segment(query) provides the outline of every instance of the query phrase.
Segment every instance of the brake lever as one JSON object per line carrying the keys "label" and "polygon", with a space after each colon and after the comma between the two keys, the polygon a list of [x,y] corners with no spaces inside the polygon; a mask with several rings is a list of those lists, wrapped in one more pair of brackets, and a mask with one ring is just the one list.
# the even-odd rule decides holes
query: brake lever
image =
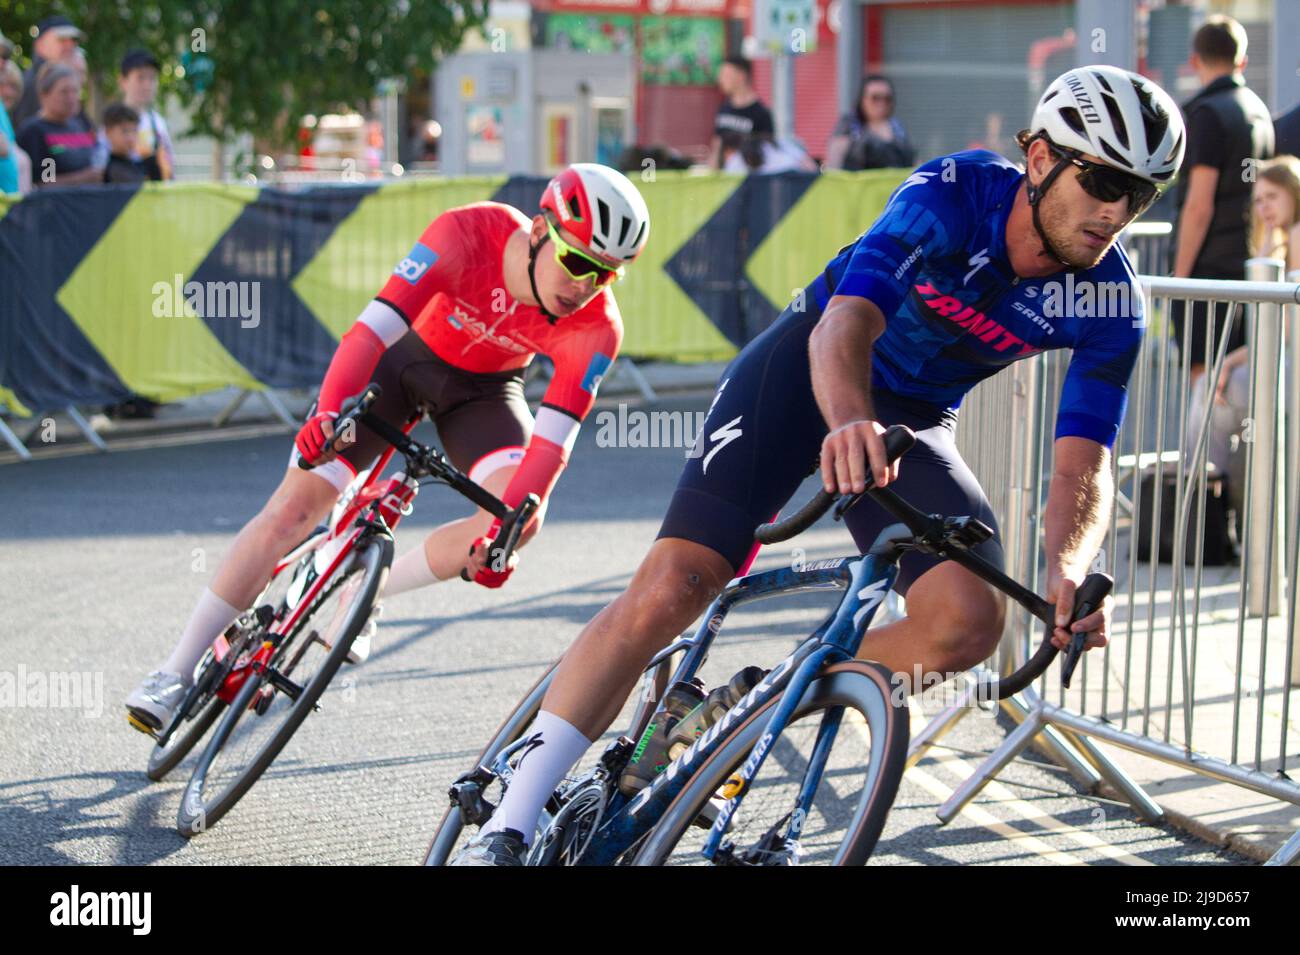
{"label": "brake lever", "polygon": [[[1087,576],[1075,593],[1075,605],[1071,623],[1090,615],[1102,606],[1106,598],[1112,591],[1114,580],[1109,574],[1095,573]],[[1088,632],[1078,632],[1073,635],[1062,662],[1061,679],[1062,686],[1068,689],[1073,674],[1085,650]]]}
{"label": "brake lever", "polygon": [[[343,401],[339,414],[334,420],[335,434],[326,444],[322,452],[326,453],[336,451],[335,443],[342,431],[350,424],[359,423],[362,418],[366,417],[376,400],[383,395],[382,388],[377,384],[372,382],[362,392]],[[298,467],[303,470],[311,470],[316,466],[304,458],[298,457]]]}
{"label": "brake lever", "polygon": [[[497,537],[489,548],[489,567],[506,567],[510,557],[517,545],[522,532],[540,506],[540,498],[534,493],[529,493],[525,498],[503,522]],[[473,582],[473,578],[469,576],[466,569],[462,567],[461,578],[467,582]]]}

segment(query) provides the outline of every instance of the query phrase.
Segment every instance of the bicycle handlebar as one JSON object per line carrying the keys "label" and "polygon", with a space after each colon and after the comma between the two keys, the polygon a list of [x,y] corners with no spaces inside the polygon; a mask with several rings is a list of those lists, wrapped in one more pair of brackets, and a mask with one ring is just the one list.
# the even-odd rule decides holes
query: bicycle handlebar
{"label": "bicycle handlebar", "polygon": [[[1033,655],[1020,668],[1002,678],[983,676],[979,683],[980,698],[1000,700],[1021,691],[1044,673],[1059,651],[1050,641],[1055,624],[1055,606],[1021,585],[978,555],[964,548],[953,546],[944,553],[945,557],[958,563],[1016,601],[1048,626],[1046,636]],[[764,544],[785,541],[808,529],[838,501],[837,519],[863,496],[869,495],[919,537],[942,529],[941,519],[923,514],[888,487],[876,488],[872,474],[867,475],[867,489],[859,494],[841,496],[821,490],[797,512],[784,520],[762,525],[755,532],[755,539]],[[1103,572],[1087,575],[1076,591],[1071,623],[1089,615],[1101,607],[1113,588],[1113,578]],[[896,425],[888,429],[885,436],[886,452],[891,463],[915,445],[915,435],[905,427]],[[1068,689],[1071,677],[1082,655],[1089,633],[1074,633],[1062,667],[1062,685]]]}
{"label": "bicycle handlebar", "polygon": [[[435,479],[444,483],[502,522],[500,532],[490,554],[494,566],[505,566],[528,522],[540,506],[540,500],[536,494],[529,494],[514,510],[461,472],[438,451],[415,442],[400,429],[370,413],[370,409],[383,392],[379,385],[372,383],[362,392],[344,401],[335,422],[335,435],[325,446],[325,451],[333,450],[334,443],[345,428],[362,423],[408,458],[419,462],[420,467]],[[297,465],[304,470],[311,470],[315,465],[300,457]]]}
{"label": "bicycle handlebar", "polygon": [[[355,425],[363,416],[367,415],[371,406],[383,394],[380,385],[371,383],[362,392],[343,401],[338,415],[333,422],[334,434],[324,445],[321,453],[327,453],[334,450],[334,445],[344,430]],[[311,470],[316,466],[304,457],[298,456],[298,467],[303,470]]]}
{"label": "bicycle handlebar", "polygon": [[[798,511],[786,519],[761,525],[755,532],[755,539],[763,544],[777,543],[793,538],[809,528],[829,510],[840,496],[822,489]],[[893,425],[885,431],[884,440],[887,459],[891,464],[915,445],[915,435],[907,426]],[[866,479],[868,493],[875,488],[874,475],[869,472]]]}

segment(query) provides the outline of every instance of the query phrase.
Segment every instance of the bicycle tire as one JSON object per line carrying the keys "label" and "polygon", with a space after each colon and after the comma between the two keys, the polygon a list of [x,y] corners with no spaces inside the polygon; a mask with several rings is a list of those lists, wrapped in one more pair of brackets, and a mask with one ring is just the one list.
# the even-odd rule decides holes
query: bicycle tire
{"label": "bicycle tire", "polygon": [[[836,707],[857,710],[870,728],[871,754],[862,791],[833,862],[837,865],[861,865],[867,861],[879,838],[903,775],[910,736],[907,702],[895,700],[890,670],[877,663],[854,660],[831,666],[818,675],[801,700],[794,719]],[[745,761],[767,725],[767,721],[780,696],[761,706],[730,732],[714,753],[702,763],[639,847],[632,863],[636,865],[662,865],[704,811],[712,798],[738,767]],[[745,799],[751,799],[764,775],[762,769]]]}
{"label": "bicycle tire", "polygon": [[226,706],[225,702],[214,695],[204,704],[199,713],[184,726],[182,730],[174,733],[166,746],[156,745],[150,754],[146,770],[146,777],[155,782],[160,781],[183,760],[207,732]]}
{"label": "bicycle tire", "polygon": [[[156,745],[150,753],[145,775],[152,781],[160,781],[181,762],[205,735],[227,704],[217,697],[209,695],[202,703],[197,714],[173,734],[165,746]],[[250,607],[254,608],[268,604],[278,613],[282,608],[289,584],[302,561],[298,561],[281,569],[280,574],[274,574]],[[196,680],[196,684],[201,684],[208,678],[208,668],[221,665],[209,653],[204,670]],[[288,552],[292,553],[317,537],[323,536],[322,528],[318,528]],[[243,650],[244,642],[237,640],[236,644],[229,651],[237,655]],[[222,666],[219,671],[223,681],[227,672]],[[209,687],[205,695],[218,688]]]}
{"label": "bicycle tire", "polygon": [[[475,766],[483,766],[491,762],[501,750],[517,739],[522,731],[531,723],[540,709],[543,700],[559,662],[550,667],[529,690],[502,724],[478,756]],[[446,865],[465,826],[460,807],[453,804],[448,807],[436,829],[422,863],[425,867]]]}
{"label": "bicycle tire", "polygon": [[[177,817],[177,831],[188,838],[210,829],[241,799],[274,760],[310,712],[342,664],[353,641],[367,620],[393,557],[393,539],[385,534],[376,534],[358,546],[335,573],[336,581],[323,591],[311,611],[302,620],[296,633],[299,637],[318,609],[326,605],[334,589],[359,570],[363,576],[339,631],[343,635],[336,639],[321,665],[304,686],[297,699],[285,709],[281,723],[230,781],[208,799],[203,796],[208,772],[241,720],[247,718],[256,696],[266,684],[265,676],[250,675],[231,704],[200,759],[183,794]],[[288,641],[288,650],[297,641]]]}

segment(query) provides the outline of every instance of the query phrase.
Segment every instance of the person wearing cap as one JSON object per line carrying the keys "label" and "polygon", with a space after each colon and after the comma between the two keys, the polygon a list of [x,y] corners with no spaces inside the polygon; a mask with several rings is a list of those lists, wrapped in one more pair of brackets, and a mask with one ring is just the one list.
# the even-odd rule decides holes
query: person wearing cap
{"label": "person wearing cap", "polygon": [[139,113],[139,127],[136,146],[132,153],[132,160],[147,162],[154,161],[164,180],[173,179],[175,162],[174,149],[165,120],[153,106],[157,94],[160,66],[159,62],[148,50],[132,49],[126,53],[121,63],[118,81],[123,103]]}
{"label": "person wearing cap", "polygon": [[24,93],[18,107],[11,116],[14,126],[21,129],[24,123],[39,111],[40,105],[37,90],[37,80],[41,67],[48,62],[63,62],[73,54],[84,34],[66,16],[54,15],[41,20],[37,27],[38,32],[33,45],[33,62],[24,75]]}

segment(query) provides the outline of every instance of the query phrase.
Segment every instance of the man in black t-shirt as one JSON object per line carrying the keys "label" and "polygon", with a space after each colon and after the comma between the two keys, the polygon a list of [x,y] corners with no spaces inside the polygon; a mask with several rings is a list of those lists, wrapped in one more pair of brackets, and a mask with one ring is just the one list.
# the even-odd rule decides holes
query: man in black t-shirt
{"label": "man in black t-shirt", "polygon": [[724,97],[715,119],[715,125],[711,148],[711,163],[714,168],[722,168],[721,135],[724,131],[738,132],[743,137],[757,136],[771,139],[774,134],[774,125],[771,113],[758,98],[752,87],[752,67],[749,61],[740,57],[732,57],[725,60],[719,70],[718,86]]}
{"label": "man in black t-shirt", "polygon": [[[1274,128],[1267,108],[1257,95],[1246,87],[1241,71],[1246,63],[1247,34],[1238,22],[1227,16],[1210,16],[1194,36],[1190,62],[1204,88],[1183,106],[1187,128],[1187,149],[1177,190],[1178,208],[1173,276],[1216,279],[1245,279],[1245,263],[1250,254],[1248,236],[1253,177],[1249,160],[1264,160],[1274,155]],[[1227,312],[1226,306],[1215,307],[1214,334],[1209,336],[1207,310],[1202,303],[1193,308],[1190,322],[1185,322],[1183,303],[1175,301],[1171,316],[1180,348],[1190,349],[1193,381],[1203,372],[1207,345],[1217,350]],[[1229,336],[1229,350],[1244,343],[1244,322],[1238,313]]]}

